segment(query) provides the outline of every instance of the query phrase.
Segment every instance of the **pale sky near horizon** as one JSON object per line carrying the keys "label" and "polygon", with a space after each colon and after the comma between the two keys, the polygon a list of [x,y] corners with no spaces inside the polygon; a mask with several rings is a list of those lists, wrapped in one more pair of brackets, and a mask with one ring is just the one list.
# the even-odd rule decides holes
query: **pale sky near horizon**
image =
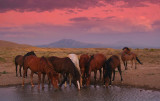
{"label": "pale sky near horizon", "polygon": [[104,44],[115,43],[122,43],[126,42],[135,44],[148,45],[159,46],[160,40],[160,0],[0,0],[0,40],[4,40],[11,41],[24,44],[37,45],[47,44],[53,42],[57,41],[61,39],[73,39],[79,41],[91,43],[100,43]]}

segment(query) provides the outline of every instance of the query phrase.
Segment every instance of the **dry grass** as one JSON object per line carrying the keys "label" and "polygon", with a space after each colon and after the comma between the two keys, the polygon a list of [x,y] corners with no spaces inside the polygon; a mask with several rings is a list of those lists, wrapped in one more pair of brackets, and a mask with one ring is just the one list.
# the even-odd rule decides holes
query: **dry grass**
{"label": "dry grass", "polygon": [[[54,56],[64,57],[71,53],[77,54],[79,57],[82,54],[87,54],[91,55],[92,54],[101,53],[105,55],[108,59],[111,55],[115,54],[120,56],[122,51],[119,49],[103,48],[40,48],[34,47],[31,47],[27,48],[0,48],[0,63],[13,63],[16,55],[23,55],[28,52],[34,50],[38,57],[45,56],[45,57]],[[132,51],[136,53],[139,58],[143,63],[150,64],[159,65],[160,63],[160,49],[132,49]]]}

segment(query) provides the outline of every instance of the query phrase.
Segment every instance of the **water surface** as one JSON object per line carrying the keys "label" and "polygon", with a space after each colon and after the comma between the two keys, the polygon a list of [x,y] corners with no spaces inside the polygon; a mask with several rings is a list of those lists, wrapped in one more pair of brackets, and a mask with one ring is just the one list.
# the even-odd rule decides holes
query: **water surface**
{"label": "water surface", "polygon": [[46,87],[42,90],[43,89],[38,90],[36,85],[33,89],[30,85],[25,85],[24,89],[23,87],[19,85],[17,86],[0,88],[0,101],[160,101],[160,92],[158,91],[146,90],[135,88],[128,88],[122,87],[112,86],[108,88],[104,88],[103,86],[97,86],[96,88],[93,86],[92,86],[88,88],[82,88],[79,92],[74,86],[65,88],[63,86],[61,90],[56,91],[52,88],[49,89],[47,85],[44,86]]}

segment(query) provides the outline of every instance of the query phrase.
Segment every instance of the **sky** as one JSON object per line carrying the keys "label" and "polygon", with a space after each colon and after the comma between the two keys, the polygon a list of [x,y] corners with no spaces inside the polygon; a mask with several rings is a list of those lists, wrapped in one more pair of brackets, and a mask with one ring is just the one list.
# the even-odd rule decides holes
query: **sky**
{"label": "sky", "polygon": [[160,0],[0,0],[0,40],[5,40],[23,44],[37,45],[41,45],[51,43],[63,39],[73,39],[79,41],[91,43],[112,44],[127,43],[147,46],[151,46],[160,47]]}

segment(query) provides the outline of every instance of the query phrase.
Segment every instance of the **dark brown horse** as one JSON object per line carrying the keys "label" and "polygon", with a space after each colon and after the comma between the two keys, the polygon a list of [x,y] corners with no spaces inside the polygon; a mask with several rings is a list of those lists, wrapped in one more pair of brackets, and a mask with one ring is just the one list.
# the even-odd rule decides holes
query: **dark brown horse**
{"label": "dark brown horse", "polygon": [[83,85],[85,81],[83,80],[86,78],[85,71],[87,67],[89,60],[90,57],[86,54],[82,54],[80,57],[79,63],[80,67],[82,80],[81,80],[83,83]]}
{"label": "dark brown horse", "polygon": [[59,87],[61,87],[65,82],[66,80],[67,82],[67,78],[70,73],[72,77],[73,77],[72,82],[77,88],[78,86],[79,91],[80,89],[80,82],[79,84],[80,79],[80,75],[78,70],[75,66],[73,62],[72,62],[70,58],[66,57],[65,58],[61,58],[53,56],[48,58],[51,63],[52,63],[53,67],[54,68],[56,72],[60,73],[64,76],[64,80],[60,83]]}
{"label": "dark brown horse", "polygon": [[31,55],[32,56],[27,56],[24,61],[24,68],[23,77],[23,81],[22,86],[24,86],[24,80],[25,74],[28,68],[31,70],[31,85],[34,86],[33,81],[33,75],[34,73],[38,73],[38,80],[39,78],[38,84],[38,88],[40,88],[41,78],[41,74],[43,74],[43,76],[42,89],[44,86],[44,81],[46,73],[49,79],[50,79],[53,86],[53,87],[57,89],[58,87],[58,73],[55,72],[53,68],[51,63],[44,57],[41,57],[41,58]]}
{"label": "dark brown horse", "polygon": [[135,63],[135,70],[137,68],[136,65],[136,61],[137,59],[138,63],[142,64],[135,53],[131,52],[129,48],[127,47],[128,48],[124,47],[123,50],[122,55],[121,53],[121,58],[125,67],[125,70],[129,69],[127,67],[127,61],[131,61],[132,65],[131,64],[131,69],[133,66],[133,60]]}
{"label": "dark brown horse", "polygon": [[[104,79],[103,77],[104,81],[104,83],[107,87],[109,83],[111,86],[111,78],[112,80],[113,81],[114,81],[115,75],[115,70],[117,67],[121,77],[121,81],[123,81],[122,76],[121,67],[120,58],[118,56],[114,55],[112,56],[105,62],[105,66],[103,70],[104,70]],[[112,71],[113,73],[113,80],[112,77]]]}
{"label": "dark brown horse", "polygon": [[106,57],[102,54],[96,54],[94,55],[93,55],[90,57],[86,71],[86,76],[87,74],[86,81],[86,85],[89,86],[90,84],[90,82],[91,72],[94,71],[94,75],[95,83],[96,85],[96,81],[97,71],[98,69],[100,73],[100,81],[101,79],[101,72],[102,66],[103,68],[106,60]]}
{"label": "dark brown horse", "polygon": [[22,55],[18,55],[15,57],[15,61],[16,71],[16,76],[18,76],[17,69],[19,65],[19,72],[20,76],[22,76],[21,73],[21,69],[23,65],[23,56]]}
{"label": "dark brown horse", "polygon": [[[18,76],[17,69],[19,64],[19,73],[22,78],[21,71],[22,66],[23,68],[23,62],[26,57],[32,55],[36,56],[37,55],[33,52],[35,51],[33,51],[26,53],[23,57],[22,55],[18,55],[15,57],[15,61],[16,71],[16,76]],[[26,75],[27,77],[27,72]]]}

